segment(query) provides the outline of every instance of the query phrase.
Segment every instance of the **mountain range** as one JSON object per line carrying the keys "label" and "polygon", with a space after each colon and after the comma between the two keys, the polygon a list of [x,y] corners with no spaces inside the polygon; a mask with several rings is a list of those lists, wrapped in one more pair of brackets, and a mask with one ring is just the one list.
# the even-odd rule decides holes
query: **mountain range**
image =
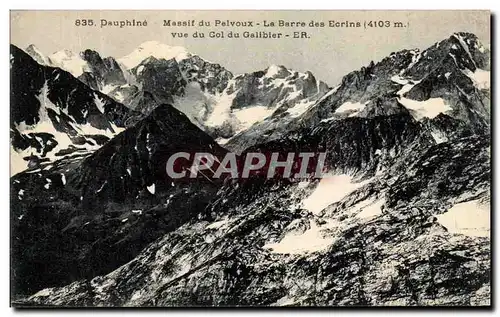
{"label": "mountain range", "polygon": [[246,129],[256,122],[263,120],[275,112],[285,112],[291,117],[297,116],[328,91],[328,86],[314,77],[310,72],[302,73],[288,69],[283,66],[273,65],[262,71],[235,76],[219,64],[212,63],[179,47],[172,47],[153,41],[142,44],[128,55],[118,59],[111,57],[103,58],[95,51],[87,50],[78,54],[65,50],[45,57],[34,45],[25,49],[36,61],[40,61],[47,65],[63,68],[94,89],[102,92],[133,109],[146,115],[157,106],[163,103],[170,103],[185,113],[194,123],[214,137],[223,141]]}
{"label": "mountain range", "polygon": [[[348,74],[333,89],[309,72],[299,72],[274,64],[263,70],[237,75],[182,48],[148,41],[123,58],[103,57],[91,49],[77,54],[66,50],[47,56],[31,45],[24,51],[11,44],[11,159],[18,167],[11,171],[12,301],[19,306],[325,306],[490,305],[491,264],[490,249],[490,134],[491,124],[490,51],[471,33],[458,32],[424,50],[405,49]],[[324,179],[269,179],[259,176],[247,179],[171,179],[165,172],[164,159],[177,152],[206,152],[221,160],[230,151],[240,155],[253,152],[326,152]]]}

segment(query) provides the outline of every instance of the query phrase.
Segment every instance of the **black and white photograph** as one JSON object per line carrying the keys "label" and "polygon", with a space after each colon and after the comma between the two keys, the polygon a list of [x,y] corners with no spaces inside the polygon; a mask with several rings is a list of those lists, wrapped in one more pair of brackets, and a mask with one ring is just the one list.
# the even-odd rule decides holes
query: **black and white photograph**
{"label": "black and white photograph", "polygon": [[56,308],[137,307],[141,308],[246,307],[488,307],[492,306],[491,163],[491,11],[180,11],[83,11],[13,10],[10,15],[10,306],[21,308]]}

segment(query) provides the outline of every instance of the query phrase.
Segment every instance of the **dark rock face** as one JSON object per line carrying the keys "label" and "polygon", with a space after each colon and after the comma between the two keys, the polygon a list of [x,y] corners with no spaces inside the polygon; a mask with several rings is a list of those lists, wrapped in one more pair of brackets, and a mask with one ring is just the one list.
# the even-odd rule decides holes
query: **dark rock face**
{"label": "dark rock face", "polygon": [[185,115],[171,106],[162,105],[157,108],[145,119],[120,134],[83,161],[81,165],[74,172],[76,178],[69,180],[70,184],[73,180],[82,190],[83,202],[100,204],[101,196],[103,201],[110,200],[125,203],[133,202],[146,188],[154,184],[156,192],[161,192],[164,188],[168,191],[175,180],[170,178],[165,171],[168,158],[177,152],[200,153],[209,152],[222,159],[227,151],[222,148],[207,135],[194,126]]}
{"label": "dark rock face", "polygon": [[385,160],[393,161],[400,153],[404,149],[414,142],[431,145],[432,141],[425,136],[417,122],[408,114],[408,113],[400,115],[380,116],[369,119],[354,117],[323,124],[319,126],[303,130],[301,134],[291,135],[277,141],[273,141],[249,148],[244,152],[260,152],[265,151],[274,152],[327,152],[325,166],[328,170],[343,173],[355,173],[360,170],[364,173],[375,172],[378,165]]}
{"label": "dark rock face", "polygon": [[[361,186],[327,208],[318,216],[298,207],[296,203],[308,195],[309,187],[301,190],[295,185],[246,193],[251,195],[249,203],[241,204],[240,193],[246,189],[228,187],[219,191],[218,198],[200,219],[193,220],[151,244],[137,258],[110,274],[41,292],[28,299],[31,304],[94,306],[183,306],[187,305],[250,306],[284,305],[289,306],[426,305],[488,305],[490,289],[489,239],[480,237],[472,237],[450,232],[437,220],[450,206],[461,199],[487,202],[489,198],[489,156],[486,150],[489,141],[476,137],[430,147],[425,153],[408,151],[401,156],[405,170],[390,170],[367,181]],[[316,239],[307,245],[312,250],[300,249],[300,242],[294,242],[295,251],[288,253],[282,250],[282,244],[295,235],[302,239]],[[451,190],[429,191],[441,177],[443,170],[450,176],[446,181],[455,184]],[[379,203],[378,215],[363,215],[358,206],[367,201]],[[412,196],[394,194],[412,187]],[[312,243],[320,244],[326,241],[325,247],[318,251]],[[323,231],[318,236],[310,235],[311,229]],[[419,179],[420,184],[413,186],[409,178]],[[459,170],[466,173],[452,173]]]}
{"label": "dark rock face", "polygon": [[84,159],[62,160],[41,171],[20,173],[11,179],[11,197],[14,204],[12,209],[13,229],[13,289],[16,294],[28,294],[49,286],[59,285],[83,278],[88,278],[109,272],[135,257],[142,248],[165,233],[175,229],[202,211],[220,185],[206,179],[187,181],[170,179],[165,172],[167,158],[176,151],[213,153],[217,157],[221,157],[227,152],[191,123],[187,117],[171,106],[163,105],[154,110],[147,118],[121,133],[94,153]]}
{"label": "dark rock face", "polygon": [[294,105],[292,99],[285,102],[292,93],[296,92],[298,100],[306,99],[312,97],[319,98],[329,90],[326,84],[316,80],[312,73],[308,72],[302,74],[288,69],[283,66],[272,65],[264,71],[260,71],[241,75],[236,78],[234,85],[228,87],[228,94],[236,93],[231,106],[234,109],[239,109],[258,104],[265,105],[270,108],[275,108],[279,107],[279,112],[283,112]]}
{"label": "dark rock face", "polygon": [[[148,57],[131,69],[124,71],[126,83],[115,81],[106,88],[110,91],[104,91],[110,96],[138,112],[142,113],[142,117],[147,115],[162,103],[170,103],[183,112],[199,127],[209,132],[204,125],[207,115],[212,109],[213,98],[222,92],[233,74],[218,64],[210,63],[195,55],[178,61],[174,58],[168,59]],[[82,76],[96,77],[94,72]]]}
{"label": "dark rock face", "polygon": [[105,86],[118,86],[125,85],[127,82],[123,71],[117,61],[113,57],[109,57],[102,59],[98,52],[88,49],[81,53],[82,58],[88,63],[90,72],[85,72],[78,78],[83,82],[95,90],[103,91]]}
{"label": "dark rock face", "polygon": [[184,75],[185,80],[188,82],[195,82],[199,84],[202,91],[206,91],[210,94],[215,95],[222,92],[226,87],[229,81],[233,76],[231,72],[230,72],[220,65],[208,62],[196,55],[188,58],[184,59],[179,62],[179,69]]}
{"label": "dark rock face", "polygon": [[[105,95],[91,90],[68,73],[56,68],[41,66],[25,53],[13,45],[11,45],[11,82],[12,121],[17,124],[24,122],[28,125],[33,125],[40,119],[38,114],[40,107],[40,103],[37,99],[34,92],[40,91],[45,84],[49,85],[48,99],[57,107],[63,109],[68,109],[66,115],[73,117],[77,124],[85,123],[88,116],[94,116],[101,117],[117,125],[123,122],[128,109],[119,103],[115,102]],[[95,103],[96,96],[101,99],[104,104],[105,113],[101,113]]]}
{"label": "dark rock face", "polygon": [[[29,153],[42,160],[47,158],[51,161],[63,156],[59,152],[63,150],[76,150],[94,149],[100,146],[91,135],[101,135],[108,139],[124,128],[126,121],[134,114],[128,108],[105,95],[91,89],[68,73],[58,68],[40,65],[20,49],[11,44],[11,136],[13,149],[26,157],[25,153]],[[86,140],[78,142],[78,138]]]}
{"label": "dark rock face", "polygon": [[131,71],[136,77],[137,84],[141,89],[154,95],[160,100],[167,102],[173,102],[173,95],[179,95],[183,93],[183,89],[186,84],[181,74],[176,59],[166,60],[163,59],[159,60],[153,57],[150,57],[133,69]]}

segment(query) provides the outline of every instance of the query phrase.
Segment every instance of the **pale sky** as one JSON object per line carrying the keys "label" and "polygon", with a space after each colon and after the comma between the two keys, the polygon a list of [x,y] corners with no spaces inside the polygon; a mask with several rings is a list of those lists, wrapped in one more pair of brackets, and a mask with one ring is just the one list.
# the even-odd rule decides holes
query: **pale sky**
{"label": "pale sky", "polygon": [[[157,41],[174,46],[185,46],[192,54],[197,54],[209,61],[218,63],[235,74],[263,70],[271,64],[278,64],[302,72],[310,70],[317,78],[334,87],[345,74],[368,64],[371,60],[378,61],[395,51],[415,48],[424,49],[456,32],[464,31],[476,34],[486,47],[490,47],[490,11],[485,11],[11,11],[11,43],[23,49],[32,43],[47,55],[63,49],[79,52],[88,48],[98,51],[103,57],[110,56],[118,58],[128,54],[145,41]],[[359,22],[363,25],[369,21],[379,21],[402,22],[406,27],[377,28],[329,27],[329,21],[342,22]],[[113,20],[135,19],[139,21],[147,20],[149,26],[132,28],[100,27],[100,19]],[[304,22],[308,25],[312,20],[325,23],[325,27],[292,27],[286,28],[264,27],[264,20],[277,22],[281,20]],[[289,38],[277,39],[242,39],[244,31],[256,32],[260,31],[289,34]],[[196,25],[202,20],[211,22],[211,27],[163,27],[163,20],[187,21],[194,20]],[[214,26],[215,20],[252,21],[261,25],[253,27],[237,27]],[[205,39],[185,38],[172,38],[171,32],[186,32],[190,34],[196,31],[207,33]],[[93,19],[96,25],[91,27],[75,26],[75,19]],[[224,31],[226,39],[210,39],[207,34],[211,31]],[[308,32],[308,39],[293,39],[293,31]],[[240,32],[240,39],[227,39],[230,30]]]}

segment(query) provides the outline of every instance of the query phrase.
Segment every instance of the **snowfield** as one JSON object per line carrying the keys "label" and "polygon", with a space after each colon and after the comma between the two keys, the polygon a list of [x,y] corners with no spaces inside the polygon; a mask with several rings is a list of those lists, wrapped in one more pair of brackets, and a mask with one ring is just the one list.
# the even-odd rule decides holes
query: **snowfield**
{"label": "snowfield", "polygon": [[336,109],[335,113],[350,113],[349,117],[350,116],[354,116],[364,109],[367,103],[368,105],[369,101],[368,101],[364,103],[355,102],[357,103],[347,102],[343,103],[340,107]]}
{"label": "snowfield", "polygon": [[472,200],[467,202],[458,203],[453,206],[445,213],[437,216],[439,223],[447,228],[448,232],[455,234],[460,234],[469,236],[486,237],[490,237],[490,207],[489,203],[485,203],[478,200]]}
{"label": "snowfield", "polygon": [[352,177],[348,175],[339,175],[327,176],[325,175],[320,181],[315,189],[307,198],[302,201],[303,207],[314,214],[319,214],[323,209],[332,204],[339,201],[344,197],[352,192],[368,183],[369,180],[357,183],[353,181]]}
{"label": "snowfield", "polygon": [[465,70],[464,73],[467,76],[472,80],[475,86],[479,89],[490,89],[491,75],[490,71],[488,71],[477,68],[474,73],[468,69]]}
{"label": "snowfield", "polygon": [[129,54],[119,59],[118,58],[118,62],[124,65],[127,69],[131,69],[135,67],[147,58],[151,56],[160,59],[165,59],[167,60],[175,58],[178,61],[185,59],[190,57],[191,55],[184,47],[176,46],[171,46],[161,43],[157,41],[149,41],[141,44],[139,47]]}
{"label": "snowfield", "polygon": [[82,72],[86,72],[90,71],[88,64],[80,55],[68,50],[61,50],[49,56],[49,58],[53,65],[57,66],[71,73],[73,76],[78,77],[84,73]]}
{"label": "snowfield", "polygon": [[445,113],[453,109],[448,105],[445,102],[442,98],[431,98],[427,100],[423,101],[419,101],[405,98],[401,97],[398,101],[405,107],[410,110],[415,119],[420,120],[426,117],[431,119],[434,118],[441,113]]}

